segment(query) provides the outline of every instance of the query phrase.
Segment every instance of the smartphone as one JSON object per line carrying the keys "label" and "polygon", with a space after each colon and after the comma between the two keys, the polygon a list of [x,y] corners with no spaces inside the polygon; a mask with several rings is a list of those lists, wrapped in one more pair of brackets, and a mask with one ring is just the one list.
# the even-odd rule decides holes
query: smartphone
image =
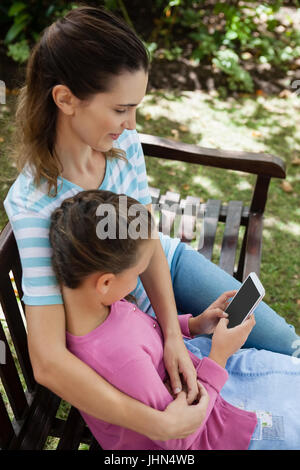
{"label": "smartphone", "polygon": [[265,294],[265,290],[256,274],[253,272],[248,275],[238,291],[232,299],[225,311],[228,315],[229,322],[226,328],[232,328],[240,324],[245,321],[258,305],[264,296]]}

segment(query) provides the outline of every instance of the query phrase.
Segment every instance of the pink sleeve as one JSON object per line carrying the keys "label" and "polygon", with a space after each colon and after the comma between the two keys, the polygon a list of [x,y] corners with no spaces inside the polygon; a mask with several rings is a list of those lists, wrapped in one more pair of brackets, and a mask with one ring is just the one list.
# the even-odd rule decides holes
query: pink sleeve
{"label": "pink sleeve", "polygon": [[186,314],[182,315],[178,315],[178,318],[181,330],[183,335],[189,338],[191,338],[191,336],[188,325],[188,320],[193,316],[190,314]]}
{"label": "pink sleeve", "polygon": [[[115,373],[113,380],[109,380],[116,386],[125,393],[153,408],[162,411],[173,401],[173,398],[165,386],[152,361],[151,356],[145,355],[145,357],[135,359],[122,366],[122,370]],[[199,438],[200,430],[204,430],[208,418],[213,408],[217,397],[228,376],[227,372],[213,361],[205,357],[199,364],[197,370],[198,377],[200,381],[206,388],[210,396],[210,401],[207,409],[206,416],[198,430],[194,433],[183,439],[178,439],[166,441],[154,441],[158,446],[166,450],[185,450],[190,448],[195,440]]]}
{"label": "pink sleeve", "polygon": [[[209,395],[210,400],[206,411],[206,415],[201,425],[202,430],[205,430],[207,421],[211,414],[214,408],[216,401],[223,386],[228,378],[228,374],[226,370],[220,366],[214,361],[206,357],[200,361],[200,362],[197,368],[197,376],[200,382],[205,388]],[[205,442],[205,435],[203,435],[202,444]]]}
{"label": "pink sleeve", "polygon": [[[122,366],[122,370],[116,371],[113,378],[112,376],[109,381],[122,391],[127,394],[153,408],[162,411],[173,401],[173,398],[164,384],[154,365],[150,356],[146,355],[144,357],[133,360]],[[198,430],[195,433],[184,439],[180,439],[165,441],[154,441],[161,449],[170,450],[184,450],[190,447],[198,434]]]}

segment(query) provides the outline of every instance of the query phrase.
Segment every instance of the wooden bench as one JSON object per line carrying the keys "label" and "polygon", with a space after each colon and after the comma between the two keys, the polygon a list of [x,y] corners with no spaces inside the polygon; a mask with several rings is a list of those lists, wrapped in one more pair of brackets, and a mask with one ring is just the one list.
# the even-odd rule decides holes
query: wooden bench
{"label": "wooden bench", "polygon": [[[177,228],[173,234],[189,244],[198,235],[198,249],[206,258],[211,259],[217,232],[221,226],[223,237],[220,251],[219,266],[242,281],[251,270],[259,274],[262,244],[263,216],[271,177],[285,178],[285,166],[281,159],[271,155],[215,150],[142,134],[140,135],[145,155],[256,174],[256,182],[249,206],[245,208],[242,202],[209,200],[205,203],[200,201],[200,194],[191,196],[181,200],[180,195],[170,192],[161,195],[159,189],[151,188],[152,199],[159,222],[159,229],[168,235],[173,226]],[[76,409],[71,406],[65,419],[57,415],[62,400],[53,393],[35,382],[27,348],[26,323],[24,316],[24,305],[17,297],[22,298],[21,278],[22,272],[18,251],[10,223],[0,233],[0,300],[6,323],[0,321],[0,377],[6,393],[2,392],[0,402],[0,449],[36,450],[43,449],[49,435],[58,438],[57,449],[77,449],[81,443],[87,444],[90,450],[101,449],[88,430]],[[200,221],[200,235],[196,233],[197,221]],[[243,229],[242,241],[239,245],[239,232]]]}

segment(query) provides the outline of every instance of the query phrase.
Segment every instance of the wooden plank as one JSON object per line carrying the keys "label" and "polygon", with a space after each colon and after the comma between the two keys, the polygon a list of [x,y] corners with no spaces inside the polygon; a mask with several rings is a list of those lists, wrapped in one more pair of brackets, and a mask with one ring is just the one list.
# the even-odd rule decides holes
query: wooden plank
{"label": "wooden plank", "polygon": [[6,409],[6,407],[3,400],[1,394],[0,397],[0,450],[7,449],[12,439],[14,438],[15,434],[13,427]]}
{"label": "wooden plank", "polygon": [[19,450],[42,450],[45,444],[47,438],[50,434],[51,427],[56,415],[61,399],[49,390],[44,387],[37,385],[33,400],[28,413],[16,438],[11,443],[9,448],[12,450],[18,449]]}
{"label": "wooden plank", "polygon": [[82,441],[81,440],[83,434],[86,427],[86,425],[81,416],[79,412],[76,408],[72,407],[65,422],[61,438],[57,447],[57,450],[77,450],[79,446]]}
{"label": "wooden plank", "polygon": [[0,234],[0,249],[1,271],[4,272],[9,272],[10,268],[12,264],[14,255],[15,255],[16,243],[12,230],[10,223],[8,223],[3,229]]}
{"label": "wooden plank", "polygon": [[257,213],[257,212],[262,214],[264,212],[267,199],[268,190],[270,182],[270,177],[263,176],[259,175],[256,180],[256,183],[252,198],[250,209],[251,214],[252,213]]}
{"label": "wooden plank", "polygon": [[24,324],[10,278],[8,274],[1,273],[0,280],[0,300],[5,317],[9,330],[17,355],[29,391],[34,390],[35,382],[29,356],[27,342],[27,335]]}
{"label": "wooden plank", "polygon": [[265,175],[270,177],[285,178],[285,164],[283,160],[271,154],[261,153],[252,153],[240,151],[226,150],[206,148],[195,145],[164,138],[141,133],[139,136],[143,149],[145,155],[152,157],[162,158],[172,160],[180,161],[214,167],[234,170],[249,173]]}
{"label": "wooden plank", "polygon": [[241,219],[243,204],[241,201],[229,201],[228,208],[224,233],[223,238],[220,257],[219,266],[224,270],[232,276],[234,272],[234,266],[238,242],[238,238]]}
{"label": "wooden plank", "polygon": [[0,376],[7,395],[8,399],[16,420],[21,420],[28,409],[28,405],[26,397],[23,388],[12,354],[3,329],[1,322],[0,323],[0,339],[5,345],[5,350],[6,354],[5,363],[0,365]]}
{"label": "wooden plank", "polygon": [[160,194],[160,189],[152,187],[149,186],[149,190],[152,201],[152,205],[155,206],[157,203],[158,205]]}
{"label": "wooden plank", "polygon": [[182,209],[182,214],[178,230],[177,236],[184,242],[189,244],[196,236],[196,220],[197,214],[199,210],[200,204],[200,198],[189,196],[187,198],[181,201],[180,205]]}
{"label": "wooden plank", "polygon": [[242,281],[248,276],[250,272],[255,272],[259,277],[262,249],[262,242],[263,220],[263,215],[258,213],[250,214],[248,227],[245,236],[246,236],[245,249],[244,263],[243,268],[243,274]]}
{"label": "wooden plank", "polygon": [[203,224],[204,236],[204,240],[202,246],[198,248],[199,253],[203,254],[207,259],[211,260],[218,222],[221,205],[221,201],[217,200],[213,200],[209,199],[206,205],[204,219]]}
{"label": "wooden plank", "polygon": [[173,224],[174,225],[176,214],[179,208],[180,196],[179,194],[168,191],[166,194],[161,196],[159,200],[160,210],[160,215],[158,227],[158,230],[164,234],[172,237]]}
{"label": "wooden plank", "polygon": [[[248,224],[249,212],[249,207],[247,206],[243,206],[240,225],[245,226],[249,225]],[[227,213],[228,209],[228,204],[222,204],[221,207],[219,219],[219,221],[224,222],[226,222]]]}
{"label": "wooden plank", "polygon": [[102,448],[98,442],[95,438],[92,438],[91,444],[89,450],[90,451],[101,451],[102,449]]}

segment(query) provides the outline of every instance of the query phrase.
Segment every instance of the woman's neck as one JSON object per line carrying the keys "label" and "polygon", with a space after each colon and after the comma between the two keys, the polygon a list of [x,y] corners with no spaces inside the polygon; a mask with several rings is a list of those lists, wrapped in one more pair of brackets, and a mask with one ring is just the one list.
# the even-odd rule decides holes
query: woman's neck
{"label": "woman's neck", "polygon": [[63,286],[62,289],[63,296],[66,315],[66,328],[68,332],[76,336],[83,336],[96,328],[106,320],[110,312],[110,307],[102,304],[95,293],[85,292],[80,288],[73,289],[67,288]]}
{"label": "woman's neck", "polygon": [[62,119],[60,123],[58,121],[55,148],[56,153],[63,168],[61,176],[71,182],[86,190],[93,189],[98,189],[102,183],[105,175],[106,165],[106,158],[104,153],[94,150],[89,146],[85,144],[73,135],[66,122]]}

